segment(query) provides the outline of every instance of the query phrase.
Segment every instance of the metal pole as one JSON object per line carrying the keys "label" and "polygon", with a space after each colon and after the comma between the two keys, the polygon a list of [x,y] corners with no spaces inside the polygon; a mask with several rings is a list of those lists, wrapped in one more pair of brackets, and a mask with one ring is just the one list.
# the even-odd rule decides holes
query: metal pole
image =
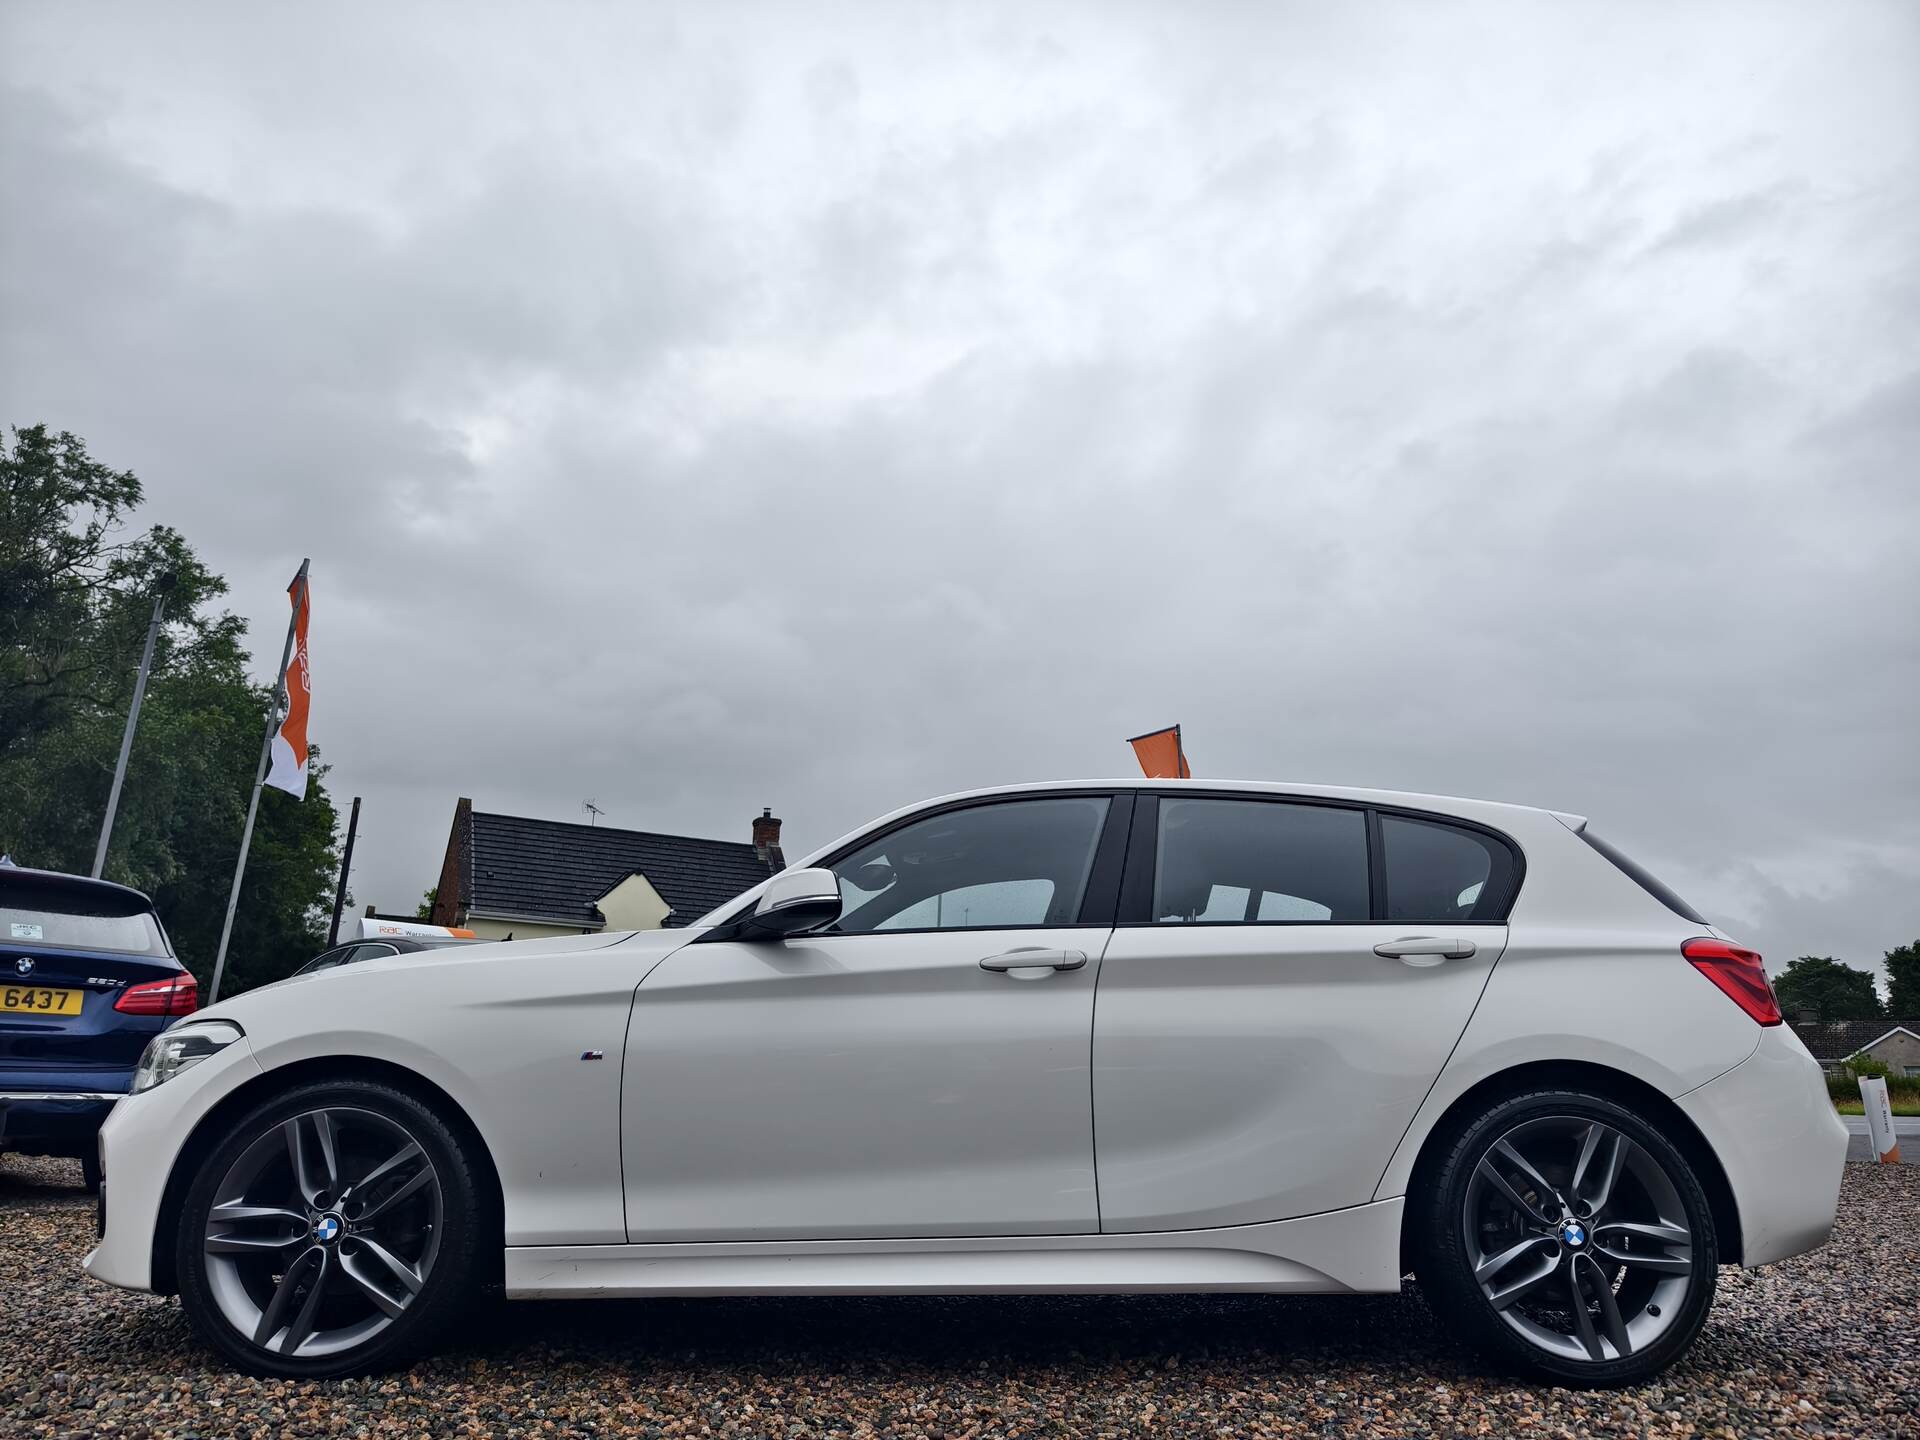
{"label": "metal pole", "polygon": [[306,579],[309,561],[304,558],[291,588],[297,590],[297,603],[293,606],[276,680],[273,701],[269,708],[267,726],[264,736],[217,952],[208,1004],[218,1001],[231,931],[257,813],[258,805],[269,763],[271,742],[281,719],[280,711],[285,692],[285,679],[295,637],[295,627],[307,601]]}
{"label": "metal pole", "polygon": [[158,633],[161,627],[165,602],[174,577],[169,573],[162,576],[157,586],[153,611],[110,791],[91,872],[91,878],[101,878],[139,717],[149,677]]}
{"label": "metal pole", "polygon": [[361,797],[355,796],[352,802],[348,827],[336,891],[327,943],[329,949],[336,945],[341,919],[360,811]]}

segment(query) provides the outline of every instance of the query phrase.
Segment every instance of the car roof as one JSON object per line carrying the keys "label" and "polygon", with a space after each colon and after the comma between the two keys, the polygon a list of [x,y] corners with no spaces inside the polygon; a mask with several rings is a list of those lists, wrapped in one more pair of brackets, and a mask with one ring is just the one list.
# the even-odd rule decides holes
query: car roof
{"label": "car roof", "polygon": [[1430,793],[1312,783],[1208,778],[1152,778],[1136,777],[1032,782],[971,789],[916,802],[893,813],[900,816],[931,806],[1000,795],[1095,789],[1227,791],[1321,798],[1458,815],[1464,818],[1489,818],[1497,811],[1519,816],[1551,816],[1577,832],[1587,824],[1586,816],[1534,806]]}
{"label": "car roof", "polygon": [[77,894],[109,894],[135,901],[148,910],[153,910],[153,903],[147,894],[132,887],[109,881],[70,873],[44,870],[10,864],[0,867],[0,883],[13,878],[29,880],[39,887]]}

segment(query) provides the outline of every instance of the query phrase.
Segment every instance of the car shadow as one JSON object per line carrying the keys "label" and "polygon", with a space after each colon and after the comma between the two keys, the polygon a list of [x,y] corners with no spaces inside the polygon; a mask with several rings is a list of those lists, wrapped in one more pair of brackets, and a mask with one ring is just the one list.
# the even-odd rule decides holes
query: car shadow
{"label": "car shadow", "polygon": [[1270,1368],[1331,1358],[1453,1375],[1466,1367],[1463,1355],[1441,1336],[1416,1291],[1395,1296],[1281,1297],[1261,1295],[746,1298],[498,1302],[457,1337],[454,1352],[493,1364],[525,1364],[532,1353],[628,1370],[734,1369],[813,1376],[1032,1372],[1037,1369],[1196,1362]]}

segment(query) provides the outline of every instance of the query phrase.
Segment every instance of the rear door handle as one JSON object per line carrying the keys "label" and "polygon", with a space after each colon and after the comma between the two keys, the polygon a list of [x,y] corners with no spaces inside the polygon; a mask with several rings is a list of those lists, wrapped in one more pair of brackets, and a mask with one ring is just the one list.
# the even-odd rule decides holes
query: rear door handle
{"label": "rear door handle", "polygon": [[984,970],[1002,973],[1017,969],[1049,969],[1059,971],[1077,970],[1087,963],[1087,955],[1083,951],[1058,949],[1031,948],[1020,949],[981,959],[978,965]]}
{"label": "rear door handle", "polygon": [[1419,966],[1433,965],[1450,958],[1467,958],[1476,954],[1476,946],[1470,939],[1424,936],[1412,936],[1381,943],[1374,946],[1374,952],[1381,957],[1400,959],[1409,964]]}

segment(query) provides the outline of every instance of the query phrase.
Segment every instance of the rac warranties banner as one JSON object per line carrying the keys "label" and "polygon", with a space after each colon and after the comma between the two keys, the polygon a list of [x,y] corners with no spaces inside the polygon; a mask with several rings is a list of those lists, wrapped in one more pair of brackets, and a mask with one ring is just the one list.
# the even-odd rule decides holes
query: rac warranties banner
{"label": "rac warranties banner", "polygon": [[308,768],[308,718],[311,686],[308,649],[309,585],[304,573],[288,588],[294,609],[294,647],[284,679],[288,700],[286,714],[271,743],[271,766],[264,783],[279,788],[299,798],[304,798]]}

